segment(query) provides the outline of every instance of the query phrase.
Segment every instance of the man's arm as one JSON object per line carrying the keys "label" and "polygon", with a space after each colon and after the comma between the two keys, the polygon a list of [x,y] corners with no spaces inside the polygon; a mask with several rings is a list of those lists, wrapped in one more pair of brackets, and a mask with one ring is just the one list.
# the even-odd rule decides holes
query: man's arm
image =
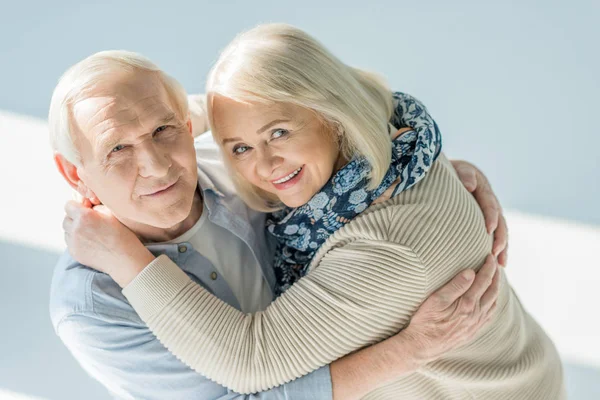
{"label": "man's arm", "polygon": [[190,118],[192,123],[193,135],[195,137],[207,132],[210,128],[207,111],[206,94],[196,94],[194,95],[188,95],[188,101]]}
{"label": "man's arm", "polygon": [[63,318],[57,326],[57,333],[83,368],[93,377],[101,383],[118,399],[163,399],[240,400],[263,400],[280,399],[284,400],[309,399],[332,400],[331,378],[328,365],[298,380],[271,390],[255,394],[241,395],[227,389],[195,372],[180,361],[167,350],[146,327],[135,321],[113,316],[73,314]]}
{"label": "man's arm", "polygon": [[[352,400],[361,398],[370,392],[437,359],[448,351],[470,341],[480,328],[488,322],[495,311],[497,297],[499,292],[500,276],[496,260],[490,256],[475,277],[472,270],[466,270],[456,276],[448,283],[428,297],[413,316],[407,328],[386,340],[341,358],[330,364],[334,399]],[[461,313],[465,318],[458,322],[457,312]]]}

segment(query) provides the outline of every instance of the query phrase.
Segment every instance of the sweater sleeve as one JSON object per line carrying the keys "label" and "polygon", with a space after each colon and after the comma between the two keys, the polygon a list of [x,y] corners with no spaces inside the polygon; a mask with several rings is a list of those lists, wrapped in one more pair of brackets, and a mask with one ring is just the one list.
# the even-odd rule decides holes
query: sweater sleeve
{"label": "sweater sleeve", "polygon": [[393,335],[405,326],[424,298],[426,285],[425,268],[411,248],[381,240],[360,239],[330,250],[310,272],[270,305],[266,310],[255,314],[244,314],[223,302],[193,281],[166,256],[160,256],[147,267],[123,292],[140,316],[163,344],[176,356],[199,373],[237,392],[248,393],[266,390],[298,378],[349,353]]}

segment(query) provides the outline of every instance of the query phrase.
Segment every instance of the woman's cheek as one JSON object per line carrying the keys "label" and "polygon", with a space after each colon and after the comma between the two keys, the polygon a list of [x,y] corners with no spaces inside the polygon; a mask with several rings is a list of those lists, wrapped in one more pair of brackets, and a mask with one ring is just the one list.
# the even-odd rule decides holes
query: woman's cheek
{"label": "woman's cheek", "polygon": [[252,160],[248,160],[242,167],[242,176],[249,182],[258,187],[265,188],[265,183],[258,174],[257,171],[255,162]]}

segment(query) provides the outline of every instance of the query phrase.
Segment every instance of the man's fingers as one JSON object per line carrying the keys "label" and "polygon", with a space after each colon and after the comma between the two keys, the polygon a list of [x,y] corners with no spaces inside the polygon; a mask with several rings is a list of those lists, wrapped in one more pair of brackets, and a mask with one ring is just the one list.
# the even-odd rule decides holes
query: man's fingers
{"label": "man's fingers", "polygon": [[499,268],[497,268],[495,273],[491,284],[489,287],[481,297],[480,306],[482,310],[486,310],[493,305],[496,301],[498,297],[499,293],[500,283],[501,277]]}
{"label": "man's fingers", "polygon": [[493,317],[493,316],[497,309],[497,302],[495,301],[491,306],[487,312],[485,317],[486,325]]}
{"label": "man's fingers", "polygon": [[[497,228],[500,211],[499,204],[491,188],[485,179],[482,174],[478,174],[478,182],[477,187],[473,194],[477,201],[484,215],[487,231],[489,233],[493,232]],[[480,181],[481,178],[484,181]]]}
{"label": "man's fingers", "polygon": [[472,192],[477,188],[476,170],[472,165],[466,162],[462,161],[457,161],[453,163],[453,164],[458,175],[462,183],[469,192]]}
{"label": "man's fingers", "polygon": [[494,241],[492,253],[497,257],[507,246],[508,238],[508,230],[507,226],[506,221],[503,215],[500,215],[499,220],[499,224],[497,228],[494,232]]}
{"label": "man's fingers", "polygon": [[473,270],[467,269],[458,274],[449,282],[432,294],[431,296],[435,298],[441,308],[447,308],[452,304],[471,287],[475,274]]}
{"label": "man's fingers", "polygon": [[485,263],[476,275],[473,283],[469,289],[462,298],[461,301],[467,309],[473,308],[480,300],[482,296],[492,283],[494,275],[496,271],[496,260],[491,254],[487,258]]}
{"label": "man's fingers", "polygon": [[508,251],[508,243],[507,245],[503,251],[498,255],[498,262],[501,266],[506,267],[507,263]]}

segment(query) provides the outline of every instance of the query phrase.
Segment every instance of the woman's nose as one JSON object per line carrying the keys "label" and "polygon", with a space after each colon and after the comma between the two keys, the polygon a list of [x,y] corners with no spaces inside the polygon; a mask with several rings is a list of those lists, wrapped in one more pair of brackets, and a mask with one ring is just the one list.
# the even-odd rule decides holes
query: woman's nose
{"label": "woman's nose", "polygon": [[267,149],[257,152],[258,158],[256,166],[257,173],[261,179],[267,180],[277,178],[274,174],[278,167],[282,165],[283,161],[283,158],[276,154],[274,154],[270,149]]}

